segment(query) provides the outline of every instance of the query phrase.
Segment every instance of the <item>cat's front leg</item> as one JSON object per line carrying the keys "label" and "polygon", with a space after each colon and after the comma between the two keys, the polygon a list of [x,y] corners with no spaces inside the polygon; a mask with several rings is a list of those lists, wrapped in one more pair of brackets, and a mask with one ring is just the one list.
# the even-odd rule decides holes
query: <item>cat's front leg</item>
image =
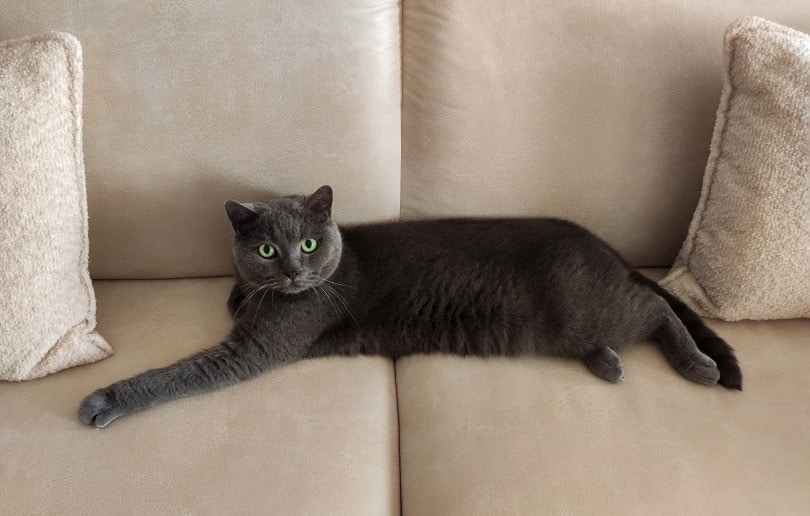
{"label": "cat's front leg", "polygon": [[253,377],[271,368],[303,358],[303,352],[299,356],[288,348],[270,349],[248,338],[239,339],[229,338],[220,344],[163,368],[151,370],[96,391],[85,398],[79,407],[78,416],[83,423],[101,428],[121,417],[173,399],[184,397],[224,387]]}

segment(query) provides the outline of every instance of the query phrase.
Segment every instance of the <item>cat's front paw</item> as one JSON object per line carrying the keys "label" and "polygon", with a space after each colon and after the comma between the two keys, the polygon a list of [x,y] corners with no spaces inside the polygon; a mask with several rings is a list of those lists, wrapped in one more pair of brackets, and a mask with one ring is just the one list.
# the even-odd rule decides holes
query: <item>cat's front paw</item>
{"label": "cat's front paw", "polygon": [[116,402],[116,397],[115,392],[110,386],[96,391],[85,398],[80,405],[78,413],[79,418],[83,423],[100,428],[104,427],[116,419],[124,415],[124,411],[120,409]]}

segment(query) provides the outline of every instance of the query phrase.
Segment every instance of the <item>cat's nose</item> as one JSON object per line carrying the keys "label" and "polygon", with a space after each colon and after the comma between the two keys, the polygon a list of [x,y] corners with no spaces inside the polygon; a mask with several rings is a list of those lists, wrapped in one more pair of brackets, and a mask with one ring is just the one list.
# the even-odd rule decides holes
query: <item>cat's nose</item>
{"label": "cat's nose", "polygon": [[299,273],[299,271],[295,270],[287,270],[283,271],[283,274],[289,278],[289,279],[294,281],[297,277]]}

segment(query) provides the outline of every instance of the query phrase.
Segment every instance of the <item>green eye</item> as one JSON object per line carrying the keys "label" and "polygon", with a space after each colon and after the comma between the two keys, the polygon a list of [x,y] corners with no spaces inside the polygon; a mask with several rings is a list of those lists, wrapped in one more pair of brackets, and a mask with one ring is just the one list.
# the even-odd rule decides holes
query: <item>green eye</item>
{"label": "green eye", "polygon": [[309,238],[305,240],[304,240],[301,245],[302,250],[306,253],[310,253],[314,251],[316,249],[317,245],[317,241],[314,239]]}
{"label": "green eye", "polygon": [[261,257],[268,259],[274,257],[276,253],[276,251],[274,247],[268,244],[263,244],[259,246],[258,251]]}

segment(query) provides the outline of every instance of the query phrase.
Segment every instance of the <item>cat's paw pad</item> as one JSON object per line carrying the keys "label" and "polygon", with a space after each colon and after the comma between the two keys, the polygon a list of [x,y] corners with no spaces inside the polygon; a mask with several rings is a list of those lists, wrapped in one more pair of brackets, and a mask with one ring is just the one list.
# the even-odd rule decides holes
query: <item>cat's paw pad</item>
{"label": "cat's paw pad", "polygon": [[84,399],[79,407],[78,416],[83,423],[100,428],[104,427],[116,419],[124,415],[124,412],[117,407],[114,390],[107,388],[101,389],[91,394]]}
{"label": "cat's paw pad", "polygon": [[680,365],[679,370],[683,376],[694,382],[705,385],[715,385],[720,378],[720,372],[714,360],[702,353],[699,353],[683,360]]}

